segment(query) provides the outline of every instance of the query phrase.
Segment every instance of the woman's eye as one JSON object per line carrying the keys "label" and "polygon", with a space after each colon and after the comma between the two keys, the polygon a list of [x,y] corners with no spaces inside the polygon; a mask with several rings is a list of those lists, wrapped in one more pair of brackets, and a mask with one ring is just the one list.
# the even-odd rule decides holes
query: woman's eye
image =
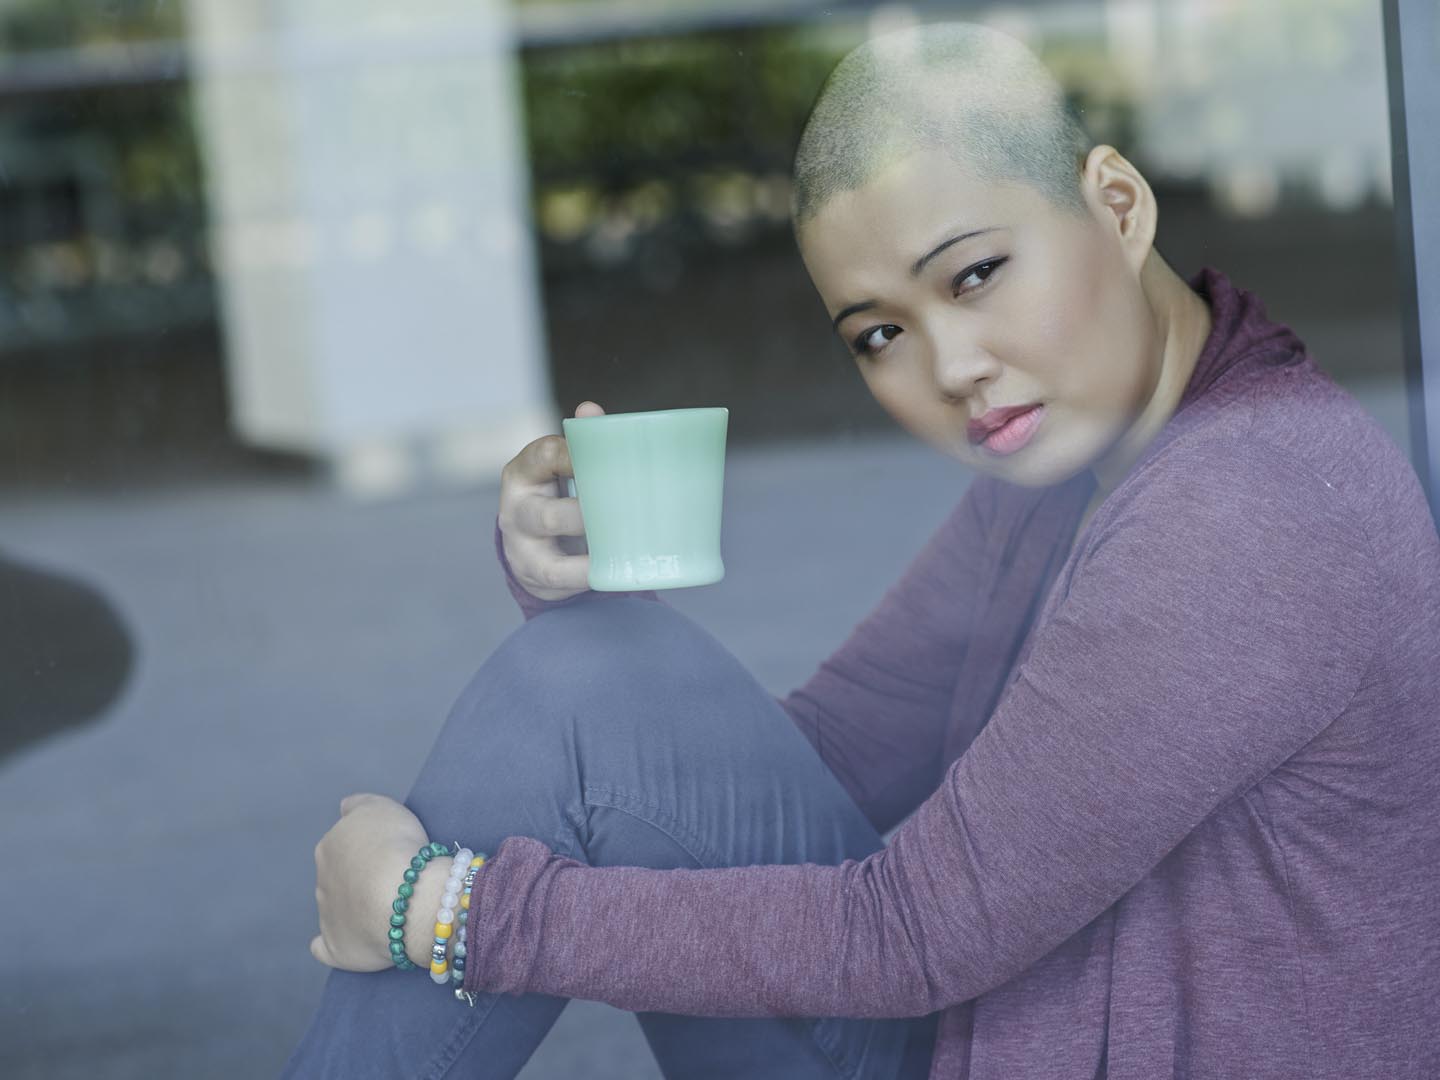
{"label": "woman's eye", "polygon": [[[987,286],[990,279],[1001,266],[1008,262],[1008,256],[994,258],[972,265],[952,279],[951,288],[955,296],[972,293]],[[855,354],[862,357],[873,357],[904,331],[893,323],[868,328],[852,340],[852,347]]]}
{"label": "woman's eye", "polygon": [[901,333],[901,328],[892,324],[873,327],[860,334],[854,341],[854,347],[857,354],[866,356],[873,355]]}
{"label": "woman's eye", "polygon": [[[996,258],[977,264],[963,271],[952,280],[952,292],[956,295],[967,292],[972,292],[984,286],[997,269],[1006,262],[1009,258]],[[976,279],[978,283],[966,288],[966,283]]]}

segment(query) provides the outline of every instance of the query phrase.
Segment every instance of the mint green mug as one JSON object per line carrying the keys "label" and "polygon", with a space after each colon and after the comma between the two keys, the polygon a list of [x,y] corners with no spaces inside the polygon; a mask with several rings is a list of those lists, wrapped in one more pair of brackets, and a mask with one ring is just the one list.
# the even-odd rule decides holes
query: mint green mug
{"label": "mint green mug", "polygon": [[615,414],[563,420],[590,557],[589,588],[599,591],[626,591],[690,587],[715,583],[725,576],[720,547],[724,462],[729,409],[718,407]]}

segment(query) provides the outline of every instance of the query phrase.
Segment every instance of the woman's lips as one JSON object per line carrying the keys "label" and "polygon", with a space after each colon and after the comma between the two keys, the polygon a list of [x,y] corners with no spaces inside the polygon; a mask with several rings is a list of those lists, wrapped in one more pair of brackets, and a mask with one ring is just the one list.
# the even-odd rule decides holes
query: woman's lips
{"label": "woman's lips", "polygon": [[1030,409],[1011,418],[1003,425],[986,436],[978,445],[992,454],[1002,456],[1016,452],[1028,443],[1044,419],[1044,405],[1036,405]]}

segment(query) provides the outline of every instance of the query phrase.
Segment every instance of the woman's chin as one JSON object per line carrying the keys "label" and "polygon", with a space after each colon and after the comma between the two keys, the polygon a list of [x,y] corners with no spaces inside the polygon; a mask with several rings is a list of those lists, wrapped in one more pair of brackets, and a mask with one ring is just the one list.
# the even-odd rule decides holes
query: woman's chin
{"label": "woman's chin", "polygon": [[1047,487],[1064,483],[1088,467],[1090,461],[1082,456],[1055,453],[1051,448],[1028,447],[1017,453],[1003,457],[984,454],[983,450],[971,447],[964,458],[965,463],[979,473],[1023,487]]}

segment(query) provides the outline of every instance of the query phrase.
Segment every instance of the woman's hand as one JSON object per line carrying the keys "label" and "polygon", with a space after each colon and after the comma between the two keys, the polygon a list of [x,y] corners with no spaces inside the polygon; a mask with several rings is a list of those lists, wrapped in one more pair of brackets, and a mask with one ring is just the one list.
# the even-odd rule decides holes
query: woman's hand
{"label": "woman's hand", "polygon": [[[340,802],[340,820],[323,836],[315,850],[317,873],[316,899],[321,933],[311,941],[310,951],[317,960],[331,967],[362,972],[383,970],[391,965],[387,932],[397,890],[411,859],[429,839],[418,818],[399,802],[377,794],[352,794]],[[405,926],[407,953],[421,956],[428,966],[433,915],[442,896],[444,872],[427,868],[416,884]]]}
{"label": "woman's hand", "polygon": [[[499,519],[503,550],[515,577],[526,590],[541,600],[562,600],[588,589],[589,555],[567,553],[561,538],[584,537],[584,527],[577,498],[563,496],[556,483],[574,475],[567,445],[562,435],[547,435],[528,444],[502,470]],[[576,410],[576,417],[600,416],[605,411],[593,402],[583,402]]]}

